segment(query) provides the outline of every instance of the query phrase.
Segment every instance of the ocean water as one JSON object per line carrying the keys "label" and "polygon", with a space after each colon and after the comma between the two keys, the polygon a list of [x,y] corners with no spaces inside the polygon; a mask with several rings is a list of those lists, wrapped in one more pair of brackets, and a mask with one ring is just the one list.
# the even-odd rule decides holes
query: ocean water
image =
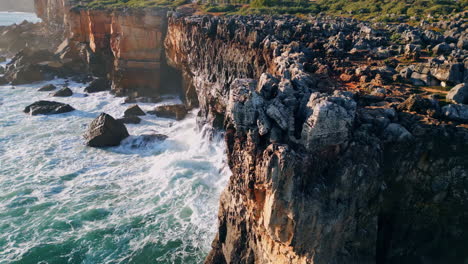
{"label": "ocean water", "polygon": [[[42,263],[201,263],[208,252],[216,231],[219,195],[226,184],[230,173],[226,165],[224,144],[220,134],[210,141],[197,129],[194,110],[185,120],[177,121],[145,115],[141,124],[127,126],[131,137],[124,140],[121,146],[103,149],[85,147],[82,135],[91,121],[103,111],[119,118],[129,105],[123,104],[123,98],[117,98],[105,91],[84,97],[84,84],[69,82],[68,86],[74,91],[74,96],[66,98],[51,98],[48,93],[36,91],[43,83],[20,86],[0,86],[0,263]],[[44,99],[68,103],[78,110],[69,113],[47,116],[31,116],[22,112],[24,107],[35,101]],[[143,144],[140,135],[159,133],[170,136],[166,141]],[[139,104],[144,111],[152,109],[156,104]],[[59,86],[65,85],[67,80],[58,79],[51,82]]]}
{"label": "ocean water", "polygon": [[0,12],[0,26],[11,25],[16,23],[17,25],[25,20],[32,22],[40,22],[40,19],[34,13],[18,12]]}

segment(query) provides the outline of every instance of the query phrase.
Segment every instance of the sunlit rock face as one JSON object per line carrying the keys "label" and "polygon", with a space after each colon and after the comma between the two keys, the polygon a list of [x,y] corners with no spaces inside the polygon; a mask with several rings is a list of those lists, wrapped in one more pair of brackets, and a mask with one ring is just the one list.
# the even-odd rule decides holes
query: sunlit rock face
{"label": "sunlit rock face", "polygon": [[166,30],[166,14],[165,10],[155,11],[137,11],[133,10],[121,11],[99,10],[89,10],[81,8],[71,8],[68,0],[36,0],[36,8],[38,16],[51,27],[63,27],[68,41],[60,51],[63,57],[77,61],[82,61],[89,66],[91,72],[95,75],[106,76],[112,80],[113,91],[118,95],[135,96],[145,96],[156,97],[160,94],[161,84],[160,76],[162,63],[164,64],[163,40]]}
{"label": "sunlit rock face", "polygon": [[[184,90],[187,97],[200,103],[200,118],[226,129],[227,158],[233,175],[220,200],[218,233],[206,263],[311,263],[319,264],[357,263],[403,263],[428,259],[441,263],[450,259],[455,262],[464,259],[459,242],[467,239],[464,213],[456,208],[468,208],[468,199],[464,185],[458,183],[466,180],[466,152],[468,133],[465,128],[430,124],[416,116],[388,106],[374,106],[358,93],[339,91],[332,80],[321,78],[319,61],[326,55],[322,53],[313,53],[306,47],[341,31],[353,28],[342,21],[318,21],[306,24],[291,18],[182,16],[177,14],[169,18],[165,45],[168,62],[181,70],[185,80]],[[440,252],[443,247],[443,256],[434,256],[433,252]],[[335,28],[324,29],[330,23],[335,23]],[[317,70],[306,70],[307,63]],[[442,213],[446,208],[451,214]],[[448,186],[454,186],[453,194]],[[451,225],[439,225],[448,221]]]}

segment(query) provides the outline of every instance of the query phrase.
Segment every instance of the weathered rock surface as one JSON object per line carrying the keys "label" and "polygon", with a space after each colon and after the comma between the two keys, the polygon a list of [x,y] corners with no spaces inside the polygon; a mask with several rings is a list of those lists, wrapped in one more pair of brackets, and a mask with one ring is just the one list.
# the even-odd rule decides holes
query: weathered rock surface
{"label": "weathered rock surface", "polygon": [[[320,41],[327,38],[328,56],[340,57],[354,46],[349,40],[355,38],[355,46],[374,45],[382,40],[373,29],[348,21],[317,19],[307,24],[293,18],[183,16],[178,13],[170,18],[165,46],[169,63],[181,70],[186,81],[185,92],[192,91],[197,94],[201,120],[225,128],[229,165],[233,173],[228,186],[221,196],[218,233],[206,263],[310,263],[324,264],[345,263],[402,263],[429,259],[435,263],[464,261],[467,257],[459,241],[468,241],[465,213],[457,208],[468,208],[468,198],[463,183],[467,176],[467,129],[450,125],[440,126],[428,123],[421,117],[438,111],[437,104],[423,97],[413,96],[406,100],[386,99],[387,93],[380,97],[333,90],[334,82],[322,76],[345,68],[346,61],[336,61],[336,65],[322,57]],[[391,82],[396,71],[384,66],[348,71],[348,75],[367,76],[382,83]],[[447,67],[450,74],[434,73],[441,79],[451,79],[450,66],[433,66],[438,69]],[[414,32],[412,42],[426,42]],[[435,44],[441,39],[428,33],[429,40]],[[356,31],[366,36],[366,41],[354,35]],[[443,214],[442,208],[449,210],[451,214]],[[449,186],[456,186],[453,193]]]}
{"label": "weathered rock surface", "polygon": [[124,124],[116,120],[111,116],[107,114],[103,113],[92,121],[88,129],[84,135],[84,137],[86,140],[86,145],[93,147],[103,147],[118,146],[123,139],[128,138],[129,134]]}
{"label": "weathered rock surface", "polygon": [[[390,86],[397,82],[411,82],[421,86],[455,85],[465,81],[468,75],[463,22],[454,21],[434,26],[446,29],[445,35],[405,24],[373,25],[347,18],[313,17],[306,21],[290,16],[237,16],[219,17],[171,13],[168,20],[159,13],[126,11],[86,10],[78,8],[62,16],[40,12],[49,21],[60,21],[69,28],[70,38],[56,55],[65,66],[67,60],[83,62],[70,64],[75,69],[84,69],[99,77],[109,76],[114,93],[135,98],[142,96],[158,97],[161,92],[158,82],[164,71],[165,57],[181,81],[184,103],[189,107],[200,106],[199,120],[225,129],[228,161],[233,174],[220,200],[218,233],[206,263],[314,263],[318,264],[359,263],[463,263],[468,257],[464,246],[468,241],[468,197],[466,189],[468,136],[465,105],[446,105],[441,110],[435,101],[424,96],[409,96],[414,92]],[[44,6],[55,4],[61,9],[66,0],[36,0]],[[415,61],[409,66],[400,64],[394,55],[400,55]],[[427,48],[442,55],[424,62]],[[177,111],[162,109],[160,115],[178,117]],[[401,43],[393,43],[389,37],[399,33]],[[164,56],[161,45],[167,28]],[[357,80],[362,87],[356,89]]]}
{"label": "weathered rock surface", "polygon": [[49,101],[38,101],[28,106],[24,109],[24,112],[33,115],[48,115],[64,113],[74,111],[75,109],[69,105],[67,104],[57,102]]}

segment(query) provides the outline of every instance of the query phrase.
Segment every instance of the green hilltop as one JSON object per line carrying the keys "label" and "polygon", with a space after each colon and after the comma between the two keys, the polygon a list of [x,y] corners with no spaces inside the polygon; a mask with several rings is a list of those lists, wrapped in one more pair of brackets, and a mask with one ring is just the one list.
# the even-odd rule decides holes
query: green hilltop
{"label": "green hilltop", "polygon": [[[314,15],[320,13],[354,17],[359,19],[384,21],[389,22],[406,20],[410,18],[430,18],[462,12],[468,9],[468,0],[407,0],[405,1],[395,0],[290,0],[200,0],[193,4],[200,9],[208,13],[231,14],[285,14],[306,15],[310,14]],[[158,8],[165,7],[172,8],[191,3],[191,0],[80,0],[79,6],[96,9],[107,8],[119,9],[122,8]]]}

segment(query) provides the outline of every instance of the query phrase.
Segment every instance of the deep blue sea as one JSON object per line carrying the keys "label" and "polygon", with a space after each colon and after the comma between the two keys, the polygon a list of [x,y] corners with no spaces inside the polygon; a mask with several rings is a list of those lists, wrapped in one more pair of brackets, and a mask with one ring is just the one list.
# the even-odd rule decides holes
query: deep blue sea
{"label": "deep blue sea", "polygon": [[[119,118],[128,106],[122,98],[117,98],[105,91],[85,96],[84,90],[85,84],[77,83],[62,79],[52,81],[18,86],[0,86],[0,264],[15,263],[21,264],[104,263],[201,263],[208,252],[216,231],[218,200],[230,174],[225,162],[225,149],[221,136],[209,141],[196,126],[196,110],[191,112],[185,120],[177,121],[146,115],[140,125],[126,125],[132,137],[125,139],[121,146],[103,149],[85,147],[82,135],[91,121],[103,111]],[[24,107],[38,100],[52,100],[71,104],[77,111],[51,116],[31,116],[22,112]],[[74,92],[74,96],[66,98],[53,98],[47,93],[36,90],[46,83],[54,83],[57,87],[69,86]],[[138,136],[152,133],[161,133],[169,136],[168,140],[144,145]],[[26,16],[22,13],[16,18],[0,12],[0,21],[22,21]],[[151,110],[156,104],[139,104],[144,111]],[[178,99],[172,99],[158,104],[172,103]]]}

